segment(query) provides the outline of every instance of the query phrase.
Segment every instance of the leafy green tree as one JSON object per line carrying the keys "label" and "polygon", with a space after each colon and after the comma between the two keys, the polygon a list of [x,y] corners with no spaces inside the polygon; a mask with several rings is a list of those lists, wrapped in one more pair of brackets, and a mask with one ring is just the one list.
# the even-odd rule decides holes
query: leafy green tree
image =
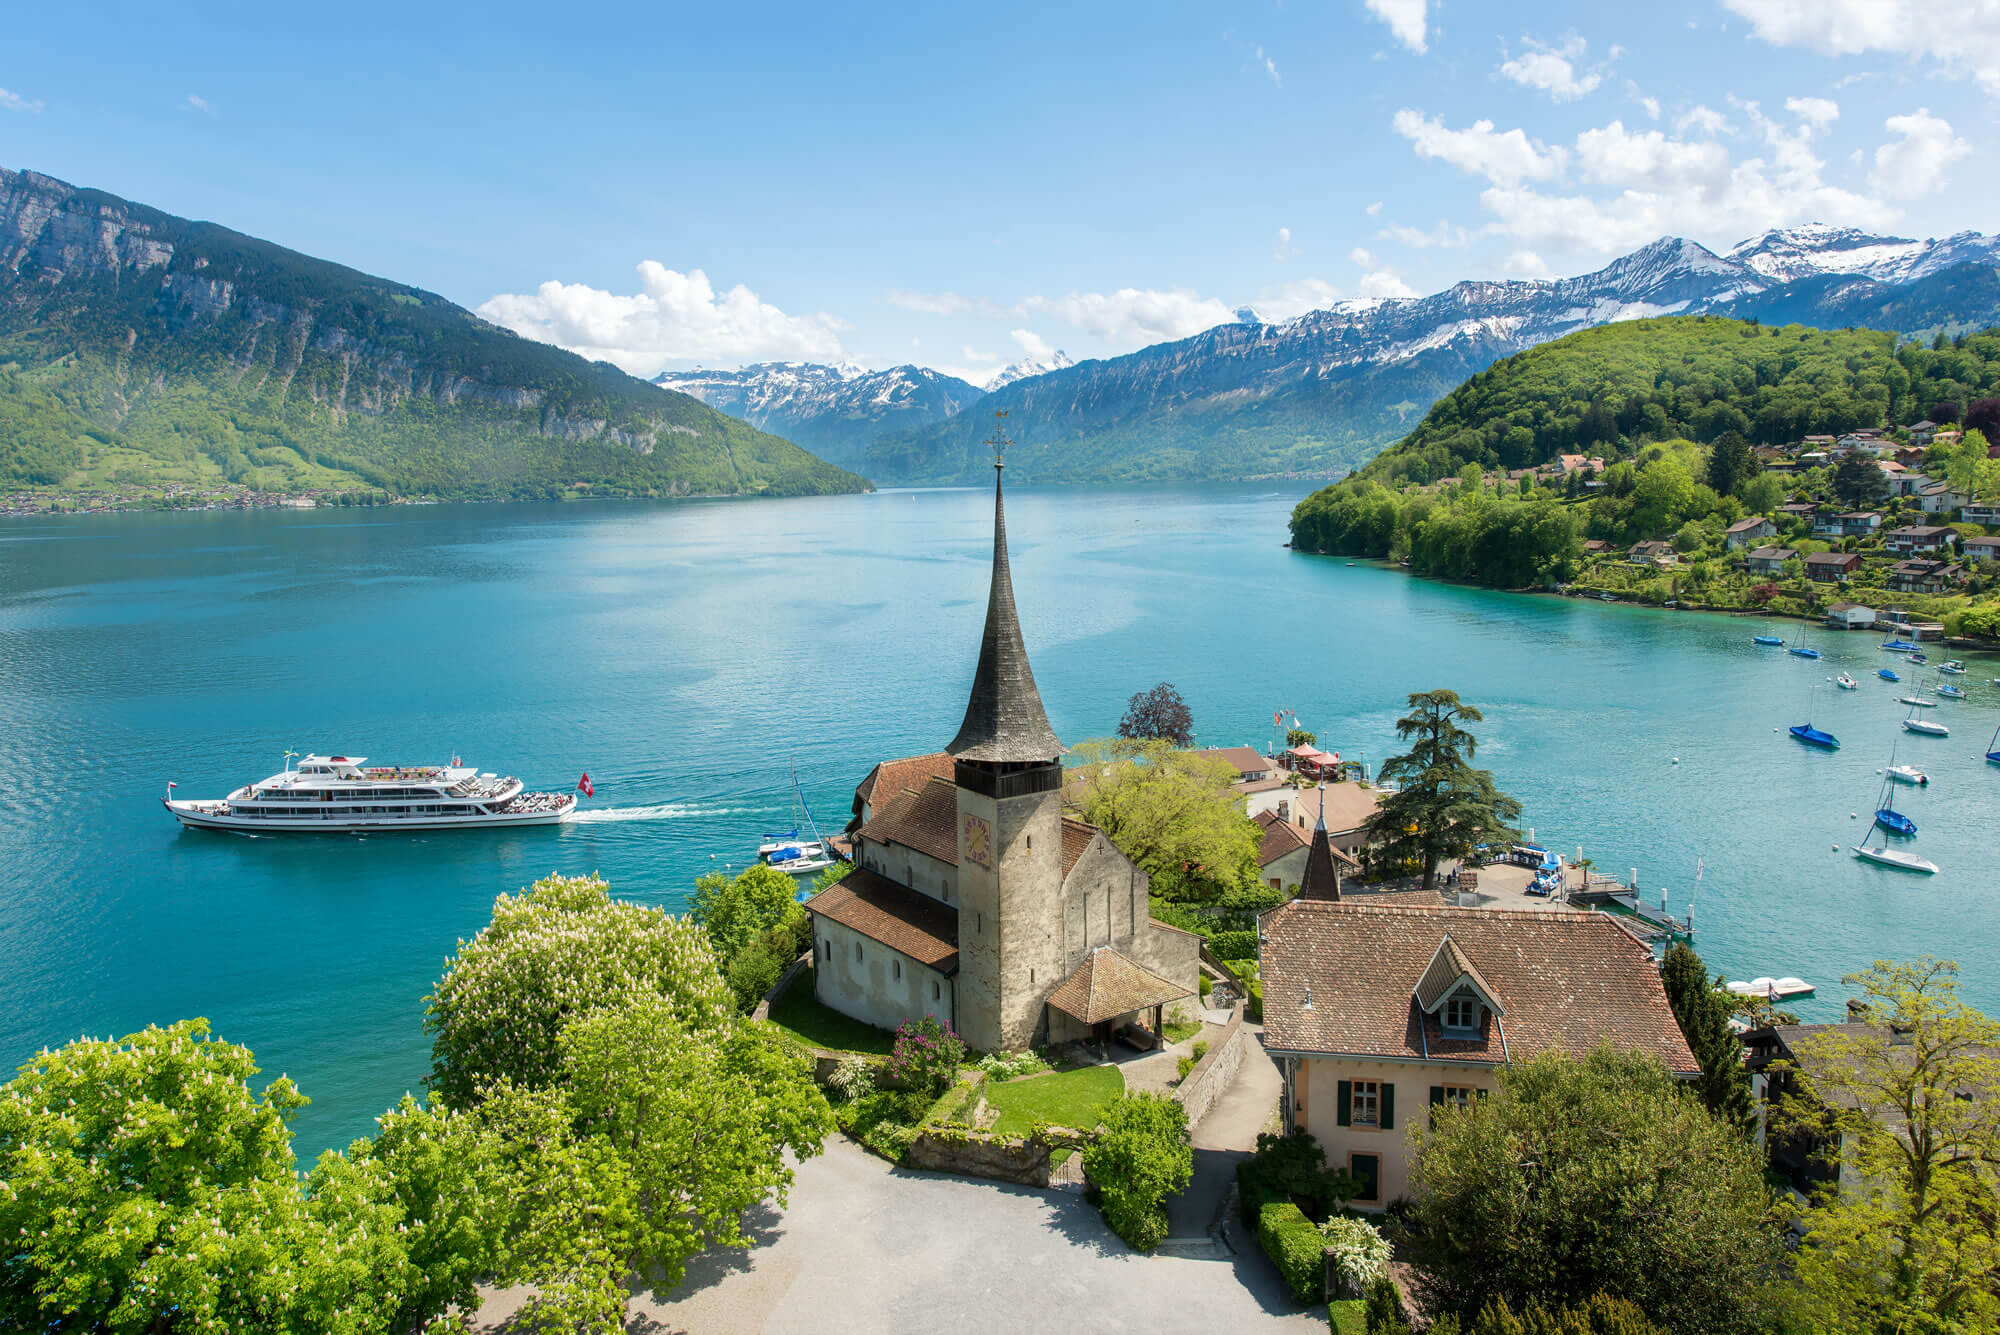
{"label": "leafy green tree", "polygon": [[470,1107],[487,1087],[503,1080],[534,1089],[560,1078],[562,1031],[578,1016],[634,988],[655,991],[670,999],[683,1027],[692,1031],[726,1028],[734,1012],[733,996],[723,979],[707,934],[699,926],[656,909],[612,901],[601,878],[551,876],[535,883],[523,896],[499,895],[489,925],[451,959],[427,1003],[426,1026],[433,1038],[432,1088],[452,1107]]}
{"label": "leafy green tree", "polygon": [[1748,440],[1739,431],[1729,430],[1718,437],[1710,448],[1706,477],[1707,484],[1719,495],[1726,496],[1737,492],[1739,486],[1759,470]]}
{"label": "leafy green tree", "polygon": [[1302,746],[1313,746],[1316,742],[1316,733],[1310,730],[1295,727],[1288,730],[1285,735],[1285,743],[1286,747]]}
{"label": "leafy green tree", "polygon": [[1163,1093],[1147,1092],[1121,1094],[1105,1109],[1102,1130],[1081,1156],[1086,1176],[1101,1194],[1102,1211],[1109,1226],[1136,1249],[1149,1252],[1166,1237],[1169,1225],[1164,1201],[1185,1189],[1194,1171],[1191,1138],[1185,1106]]}
{"label": "leafy green tree", "polygon": [[1078,766],[1069,771],[1068,798],[1090,822],[1103,829],[1114,845],[1149,875],[1153,894],[1169,899],[1204,900],[1256,883],[1260,833],[1229,788],[1238,776],[1232,766],[1159,741],[1097,740],[1079,743],[1071,753]]}
{"label": "leafy green tree", "polygon": [[1615,1292],[1635,1303],[1666,1331],[1724,1335],[1761,1329],[1765,1316],[1764,1287],[1782,1252],[1782,1231],[1766,1199],[1761,1152],[1735,1129],[1715,1118],[1652,1057],[1617,1052],[1606,1046],[1578,1059],[1550,1051],[1501,1070],[1498,1093],[1462,1108],[1438,1107],[1430,1126],[1413,1128],[1410,1217],[1417,1282],[1426,1310],[1470,1320],[1495,1299],[1518,1308],[1534,1303],[1557,1308],[1583,1303],[1600,1291]]}
{"label": "leafy green tree", "polygon": [[1712,982],[1698,954],[1685,941],[1677,941],[1666,951],[1661,968],[1661,980],[1676,1020],[1702,1070],[1701,1098],[1712,1113],[1746,1129],[1754,1117],[1748,1071],[1744,1064],[1742,1046],[1729,1024],[1732,1011],[1718,980]]}
{"label": "leafy green tree", "polygon": [[1910,963],[1878,962],[1843,981],[1860,989],[1874,1023],[1824,1026],[1796,1041],[1798,1094],[1780,1100],[1774,1123],[1838,1147],[1842,1180],[1817,1194],[1802,1217],[1806,1237],[1794,1260],[1801,1305],[1813,1330],[1858,1335],[1889,1331],[1966,1332],[2000,1329],[2000,1197],[1996,1197],[1996,1173],[2000,1173],[2000,1024],[1965,1003],[1957,993],[1957,965],[1926,958]]}
{"label": "leafy green tree", "polygon": [[1192,746],[1195,734],[1191,711],[1177,690],[1170,683],[1162,682],[1149,690],[1135,693],[1128,702],[1128,709],[1118,725],[1118,737],[1134,740],[1163,740],[1181,747]]}
{"label": "leafy green tree", "polygon": [[1843,456],[1834,470],[1831,485],[1833,492],[1847,505],[1858,508],[1878,500],[1886,493],[1886,481],[1876,460],[1858,451]]}
{"label": "leafy green tree", "polygon": [[1438,864],[1444,859],[1466,857],[1480,844],[1507,837],[1521,804],[1496,788],[1491,772],[1472,768],[1478,740],[1458,724],[1482,722],[1481,713],[1447,689],[1410,694],[1411,712],[1395,723],[1399,737],[1413,745],[1409,752],[1383,761],[1379,777],[1397,783],[1401,789],[1385,797],[1366,825],[1370,860],[1379,868],[1390,870],[1412,863],[1421,867],[1425,890],[1433,887]]}
{"label": "leafy green tree", "polygon": [[1636,530],[1646,536],[1672,531],[1675,527],[1697,513],[1695,482],[1688,470],[1677,458],[1663,458],[1646,465],[1639,473],[1633,494],[1634,506],[1632,522]]}
{"label": "leafy green tree", "polygon": [[761,863],[751,866],[733,878],[718,871],[698,877],[687,917],[706,930],[715,952],[725,961],[773,927],[790,925],[807,917],[797,898],[797,885],[788,874]]}
{"label": "leafy green tree", "polygon": [[1747,514],[1769,514],[1784,502],[1786,492],[1784,482],[1777,474],[1761,470],[1740,483],[1737,492]]}

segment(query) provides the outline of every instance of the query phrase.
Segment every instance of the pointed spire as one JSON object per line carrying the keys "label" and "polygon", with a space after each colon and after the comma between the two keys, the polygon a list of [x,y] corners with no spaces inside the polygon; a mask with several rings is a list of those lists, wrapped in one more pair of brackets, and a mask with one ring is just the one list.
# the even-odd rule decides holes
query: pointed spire
{"label": "pointed spire", "polygon": [[995,436],[988,442],[996,447],[994,550],[988,612],[973,686],[960,730],[945,751],[958,760],[994,762],[1057,762],[1064,750],[1050,726],[1036,688],[1018,622],[1007,550],[1002,480],[1005,412],[997,413]]}
{"label": "pointed spire", "polygon": [[1324,792],[1320,791],[1319,812],[1300,888],[1299,899],[1337,900],[1341,898],[1338,872],[1333,862],[1329,835],[1324,817]]}

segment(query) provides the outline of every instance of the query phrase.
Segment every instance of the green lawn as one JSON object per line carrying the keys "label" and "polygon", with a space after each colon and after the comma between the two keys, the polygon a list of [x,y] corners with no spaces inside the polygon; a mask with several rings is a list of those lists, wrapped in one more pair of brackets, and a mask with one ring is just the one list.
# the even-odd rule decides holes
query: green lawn
{"label": "green lawn", "polygon": [[1123,1076],[1115,1066],[1097,1066],[1049,1075],[1029,1077],[999,1085],[989,1085],[986,1093],[987,1103],[1001,1114],[990,1129],[1001,1134],[1026,1135],[1038,1121],[1090,1130],[1098,1124],[1104,1107],[1124,1090]]}
{"label": "green lawn", "polygon": [[1335,1335],[1366,1335],[1365,1302],[1358,1299],[1333,1300],[1329,1305],[1329,1317],[1331,1329]]}
{"label": "green lawn", "polygon": [[862,1023],[822,1005],[814,997],[814,973],[809,967],[793,984],[779,1003],[772,1008],[770,1018],[774,1024],[808,1046],[831,1050],[883,1055],[890,1053],[894,1037],[892,1033]]}

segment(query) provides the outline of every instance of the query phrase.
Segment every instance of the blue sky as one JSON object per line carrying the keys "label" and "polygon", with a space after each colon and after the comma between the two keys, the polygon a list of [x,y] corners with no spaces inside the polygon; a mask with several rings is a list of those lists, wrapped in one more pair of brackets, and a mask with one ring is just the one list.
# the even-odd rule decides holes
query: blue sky
{"label": "blue sky", "polygon": [[1416,0],[1334,0],[1331,4],[864,6],[97,5],[87,25],[59,5],[23,6],[0,39],[0,165],[32,168],[436,291],[526,333],[610,359],[635,372],[782,358],[935,365],[977,379],[1032,351],[1107,356],[1205,328],[1245,303],[1276,319],[1345,298],[1431,292],[1459,279],[1575,274],[1670,231],[1722,249],[1767,227],[1822,220],[1921,236],[2000,226],[1993,192],[2000,7],[1985,0],[1725,0],[1652,6]]}

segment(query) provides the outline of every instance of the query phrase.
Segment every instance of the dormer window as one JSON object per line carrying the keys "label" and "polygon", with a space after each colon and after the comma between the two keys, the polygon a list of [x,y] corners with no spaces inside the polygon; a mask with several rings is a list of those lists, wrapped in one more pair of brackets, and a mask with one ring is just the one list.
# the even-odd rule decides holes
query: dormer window
{"label": "dormer window", "polygon": [[1481,1026],[1481,1005],[1477,996],[1469,990],[1461,990],[1448,998],[1443,1009],[1442,1026],[1445,1033],[1450,1036],[1477,1036]]}

